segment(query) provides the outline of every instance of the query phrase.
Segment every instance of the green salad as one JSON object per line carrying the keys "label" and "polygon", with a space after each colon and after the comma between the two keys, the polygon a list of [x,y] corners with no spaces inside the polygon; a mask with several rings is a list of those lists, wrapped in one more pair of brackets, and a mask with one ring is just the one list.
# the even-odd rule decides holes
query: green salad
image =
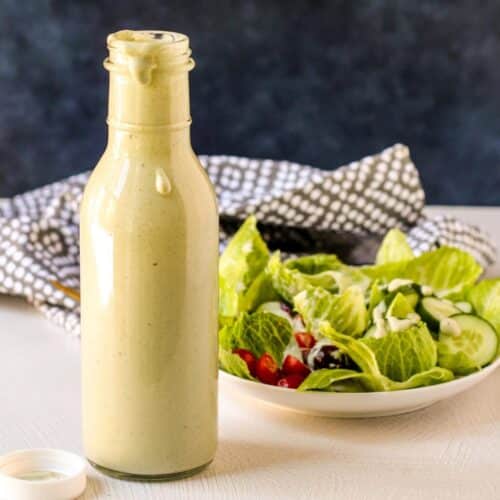
{"label": "green salad", "polygon": [[500,279],[477,281],[484,271],[471,255],[456,248],[444,247],[415,256],[403,233],[397,229],[390,230],[381,244],[374,265],[349,266],[332,254],[317,254],[283,260],[278,252],[271,253],[258,231],[255,217],[251,216],[240,227],[220,257],[219,360],[221,369],[233,375],[257,382],[303,391],[361,392],[402,390],[446,382],[481,369],[496,359],[499,349],[500,321]]}

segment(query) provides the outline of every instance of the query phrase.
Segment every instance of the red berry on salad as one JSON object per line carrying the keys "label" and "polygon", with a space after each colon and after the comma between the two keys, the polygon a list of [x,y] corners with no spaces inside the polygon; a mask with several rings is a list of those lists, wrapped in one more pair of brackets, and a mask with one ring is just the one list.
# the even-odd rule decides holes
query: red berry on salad
{"label": "red berry on salad", "polygon": [[305,377],[297,374],[293,374],[291,375],[287,375],[287,376],[280,379],[277,384],[278,386],[288,388],[295,389],[300,386],[303,381]]}
{"label": "red berry on salad", "polygon": [[310,372],[310,369],[301,361],[292,355],[287,355],[285,359],[283,364],[282,371],[285,375],[297,375],[301,376],[305,378]]}
{"label": "red berry on salad", "polygon": [[257,361],[254,355],[248,350],[240,348],[238,348],[233,350],[233,353],[238,355],[246,363],[250,373],[253,376],[255,376],[256,370],[256,363]]}
{"label": "red berry on salad", "polygon": [[307,332],[298,332],[294,334],[296,341],[299,347],[305,349],[310,349],[315,345],[316,341],[314,337],[311,333]]}
{"label": "red berry on salad", "polygon": [[256,376],[260,381],[266,384],[272,385],[276,385],[280,377],[280,373],[279,366],[270,354],[264,353],[257,361],[255,370]]}

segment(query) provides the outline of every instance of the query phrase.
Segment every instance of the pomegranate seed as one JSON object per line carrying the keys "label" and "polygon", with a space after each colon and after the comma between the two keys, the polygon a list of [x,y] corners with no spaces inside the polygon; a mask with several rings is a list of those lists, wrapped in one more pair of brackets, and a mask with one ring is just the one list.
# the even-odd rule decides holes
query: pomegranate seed
{"label": "pomegranate seed", "polygon": [[307,332],[298,332],[294,334],[297,343],[300,348],[310,349],[315,345],[316,341],[314,337],[311,333]]}
{"label": "pomegranate seed", "polygon": [[305,377],[310,373],[310,369],[301,361],[292,355],[287,355],[284,361],[283,365],[282,370],[285,375],[299,375]]}
{"label": "pomegranate seed", "polygon": [[256,359],[254,355],[249,351],[245,349],[238,348],[233,350],[233,353],[238,355],[246,363],[250,373],[253,376],[255,376],[256,366]]}
{"label": "pomegranate seed", "polygon": [[279,366],[269,353],[265,353],[257,360],[256,367],[256,377],[262,382],[266,384],[272,385],[276,385],[280,377]]}
{"label": "pomegranate seed", "polygon": [[300,375],[294,374],[286,376],[280,379],[277,384],[278,386],[293,389],[295,389],[300,386],[300,385],[306,377]]}

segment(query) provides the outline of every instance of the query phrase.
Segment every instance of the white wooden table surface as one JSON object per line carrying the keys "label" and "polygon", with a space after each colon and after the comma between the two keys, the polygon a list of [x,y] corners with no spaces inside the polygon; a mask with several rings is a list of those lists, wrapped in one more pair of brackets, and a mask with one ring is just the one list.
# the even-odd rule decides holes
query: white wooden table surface
{"label": "white wooden table surface", "polygon": [[[125,482],[107,478],[89,468],[89,485],[82,499],[144,500],[175,499],[337,499],[346,500],[369,499],[500,499],[500,373],[500,369],[475,389],[425,410],[404,416],[359,420],[339,420],[302,416],[231,396],[220,390],[220,443],[215,461],[204,473],[189,479],[171,483],[153,484]],[[55,447],[82,453],[80,431],[79,341],[68,336],[19,299],[1,297],[0,302],[0,454],[17,448],[38,447]],[[500,208],[442,208],[491,231],[500,247]],[[489,272],[500,276],[500,265]]]}

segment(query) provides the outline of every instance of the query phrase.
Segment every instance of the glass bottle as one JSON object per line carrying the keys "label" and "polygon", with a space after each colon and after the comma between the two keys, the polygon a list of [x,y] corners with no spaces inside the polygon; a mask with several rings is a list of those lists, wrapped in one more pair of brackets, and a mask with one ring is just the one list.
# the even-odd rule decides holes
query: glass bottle
{"label": "glass bottle", "polygon": [[163,480],[194,474],[213,460],[217,439],[217,312],[218,218],[214,191],[191,146],[188,72],[194,66],[187,36],[170,31],[125,31],[108,36],[109,56],[103,64],[110,74],[108,126],[108,144],[85,189],[80,213],[82,349],[83,434],[85,454],[91,463],[104,472],[118,477],[147,480]]}

